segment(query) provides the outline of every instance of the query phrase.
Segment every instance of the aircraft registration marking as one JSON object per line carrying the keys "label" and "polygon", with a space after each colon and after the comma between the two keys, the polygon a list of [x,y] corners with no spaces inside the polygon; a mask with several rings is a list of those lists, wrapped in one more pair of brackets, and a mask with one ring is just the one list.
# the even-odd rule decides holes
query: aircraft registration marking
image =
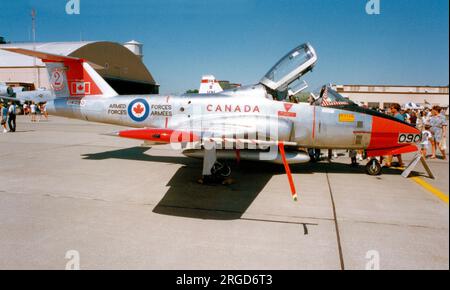
{"label": "aircraft registration marking", "polygon": [[51,73],[50,83],[55,91],[62,91],[60,90],[64,89],[64,76],[62,68],[57,67],[56,69],[55,67]]}
{"label": "aircraft registration marking", "polygon": [[418,143],[422,138],[422,134],[416,134],[400,133],[398,138],[398,142],[399,144],[412,143]]}

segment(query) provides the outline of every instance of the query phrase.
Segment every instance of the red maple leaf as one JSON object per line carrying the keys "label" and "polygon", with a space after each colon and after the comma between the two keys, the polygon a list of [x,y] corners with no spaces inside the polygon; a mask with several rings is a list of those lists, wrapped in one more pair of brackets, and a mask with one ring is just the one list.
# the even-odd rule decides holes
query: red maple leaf
{"label": "red maple leaf", "polygon": [[81,91],[85,88],[84,87],[81,83],[80,86],[79,84],[77,89],[80,91]]}
{"label": "red maple leaf", "polygon": [[133,108],[133,111],[137,114],[139,115],[140,114],[144,111],[144,107],[141,106],[141,104],[138,104],[137,106]]}

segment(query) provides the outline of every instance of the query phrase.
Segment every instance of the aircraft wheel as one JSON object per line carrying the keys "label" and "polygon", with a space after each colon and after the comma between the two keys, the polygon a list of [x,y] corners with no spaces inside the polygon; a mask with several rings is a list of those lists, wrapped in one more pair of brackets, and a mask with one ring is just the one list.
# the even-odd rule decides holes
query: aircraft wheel
{"label": "aircraft wheel", "polygon": [[371,159],[367,164],[365,168],[368,175],[375,176],[380,175],[381,173],[382,168],[381,165],[378,160],[375,159]]}
{"label": "aircraft wheel", "polygon": [[222,163],[216,162],[211,170],[211,173],[216,176],[225,177],[225,178],[230,176],[231,174],[231,167],[228,165],[224,163]]}
{"label": "aircraft wheel", "polygon": [[310,148],[309,150],[308,148],[308,153],[310,157],[310,161],[313,163],[320,161],[321,152],[320,149],[318,149]]}

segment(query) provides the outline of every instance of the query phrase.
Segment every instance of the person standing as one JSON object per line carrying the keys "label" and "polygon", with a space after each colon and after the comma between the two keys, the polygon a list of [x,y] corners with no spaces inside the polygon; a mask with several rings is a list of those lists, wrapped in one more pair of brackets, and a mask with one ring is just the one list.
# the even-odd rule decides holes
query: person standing
{"label": "person standing", "polygon": [[438,106],[433,106],[431,113],[432,115],[430,119],[430,126],[431,126],[430,130],[433,135],[432,144],[432,154],[431,159],[436,159],[436,146],[440,149],[443,159],[446,160],[446,153],[443,144],[446,138],[446,130],[447,124],[445,116],[441,115],[442,108]]}
{"label": "person standing", "polygon": [[40,107],[41,114],[43,115],[46,120],[48,120],[48,114],[46,108],[46,103],[42,103]]}
{"label": "person standing", "polygon": [[16,106],[13,102],[9,102],[8,115],[8,125],[11,133],[16,131]]}
{"label": "person standing", "polygon": [[31,116],[31,122],[36,122],[36,113],[37,115],[36,109],[36,105],[33,101],[30,106]]}
{"label": "person standing", "polygon": [[431,127],[430,125],[425,125],[424,129],[422,132],[422,139],[420,145],[422,155],[425,159],[427,157],[427,153],[430,146],[430,144],[433,138],[432,133],[429,131]]}
{"label": "person standing", "polygon": [[25,116],[28,114],[28,105],[26,101],[23,105],[23,112]]}
{"label": "person standing", "polygon": [[390,108],[390,113],[391,111],[392,116],[401,121],[406,122],[406,114],[401,112],[401,106],[399,104],[395,103],[396,104],[392,104]]}
{"label": "person standing", "polygon": [[411,125],[414,125],[412,126],[417,127],[417,122],[418,118],[417,117],[417,113],[414,111],[413,110],[410,114],[410,121]]}
{"label": "person standing", "polygon": [[418,114],[416,124],[416,128],[420,130],[421,131],[423,131],[425,129],[424,116],[423,118],[424,114],[423,111],[419,111]]}
{"label": "person standing", "polygon": [[1,121],[1,125],[3,128],[3,133],[7,133],[8,131],[6,126],[8,114],[8,108],[2,104],[0,102],[0,111]]}
{"label": "person standing", "polygon": [[[406,122],[405,117],[400,111],[401,111],[401,107],[399,104],[395,103],[390,106],[390,111],[392,115],[395,118],[403,122]],[[403,167],[404,165],[401,154],[393,156],[387,156],[386,165],[386,167],[391,167],[393,157],[397,157],[399,164],[400,167]]]}
{"label": "person standing", "polygon": [[349,150],[349,156],[351,159],[351,166],[355,167],[358,166],[357,157],[357,151],[353,149]]}

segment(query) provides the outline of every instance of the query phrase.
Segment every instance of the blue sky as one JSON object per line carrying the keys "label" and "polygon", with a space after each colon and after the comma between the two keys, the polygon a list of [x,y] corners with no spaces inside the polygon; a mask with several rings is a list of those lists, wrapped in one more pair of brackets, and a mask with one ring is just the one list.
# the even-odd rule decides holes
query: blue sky
{"label": "blue sky", "polygon": [[201,75],[212,73],[218,78],[245,84],[256,83],[273,64],[289,50],[299,44],[308,41],[317,49],[319,60],[315,70],[305,78],[313,89],[325,83],[427,85],[449,85],[449,0],[381,0],[381,15],[367,15],[365,9],[368,0],[174,0],[141,1],[137,0],[111,0],[105,1],[81,0],[81,15],[66,15],[65,10],[66,0],[1,0],[0,34],[10,41],[29,41],[31,33],[30,9],[34,7],[37,11],[37,41],[104,40],[122,42],[135,39],[144,43],[144,62],[160,85],[162,93],[180,93],[190,88],[198,88]]}

